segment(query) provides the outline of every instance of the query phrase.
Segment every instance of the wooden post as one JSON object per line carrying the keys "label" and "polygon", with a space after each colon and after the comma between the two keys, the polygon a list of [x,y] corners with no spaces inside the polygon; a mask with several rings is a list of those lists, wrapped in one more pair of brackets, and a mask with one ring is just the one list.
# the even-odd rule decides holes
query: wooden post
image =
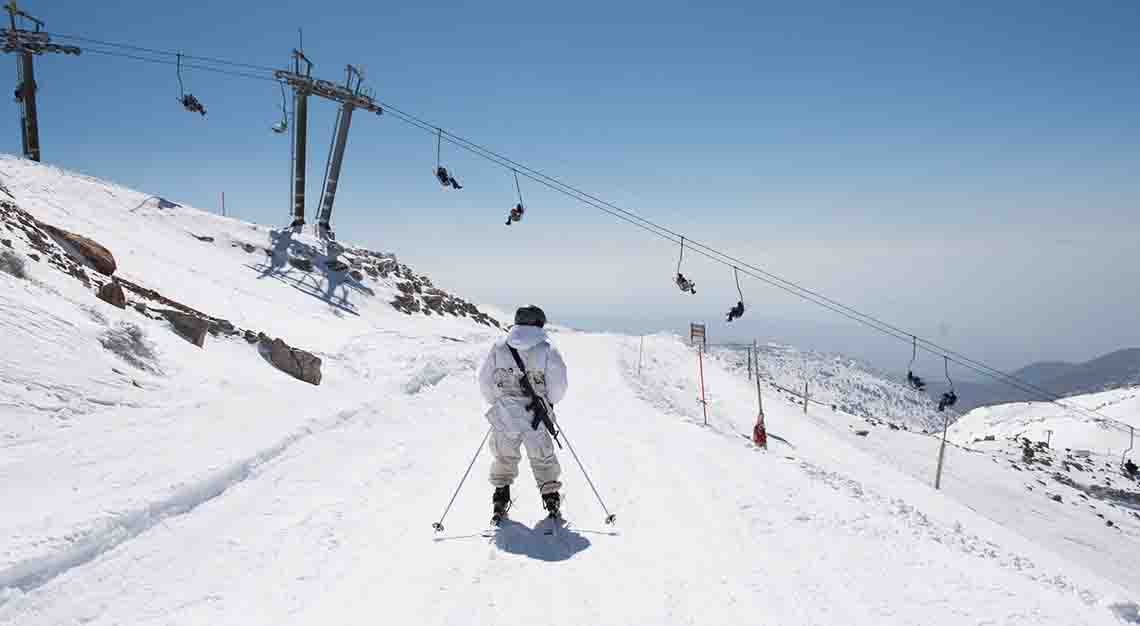
{"label": "wooden post", "polygon": [[1047,447],[1051,447],[1051,436],[1053,431],[1051,429],[1047,429],[1046,431],[1047,435]]}
{"label": "wooden post", "polygon": [[1129,426],[1130,438],[1130,444],[1128,448],[1122,453],[1122,458],[1121,462],[1122,466],[1125,464],[1128,453],[1131,452],[1134,446],[1134,426]]}
{"label": "wooden post", "polygon": [[809,382],[805,381],[804,386],[804,404],[803,402],[804,413],[807,414],[808,410],[808,406],[809,390],[808,383]]}
{"label": "wooden post", "polygon": [[221,212],[222,216],[226,216],[225,199],[225,195],[223,190],[221,193]]}
{"label": "wooden post", "polygon": [[944,428],[939,451],[937,463],[935,486],[936,491],[940,489],[940,484],[944,461],[944,456],[946,445],[947,433],[949,420],[948,417],[944,417]]}
{"label": "wooden post", "polygon": [[639,357],[638,368],[638,376],[641,377],[642,366],[642,362],[644,347],[644,334],[640,339]]}

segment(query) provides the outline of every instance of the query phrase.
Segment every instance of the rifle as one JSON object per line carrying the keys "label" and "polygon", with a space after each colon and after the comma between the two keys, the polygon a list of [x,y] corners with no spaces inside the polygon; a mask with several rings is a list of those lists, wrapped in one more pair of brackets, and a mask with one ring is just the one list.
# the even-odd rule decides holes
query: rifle
{"label": "rifle", "polygon": [[517,350],[511,346],[507,346],[522,374],[519,381],[521,387],[530,399],[530,403],[525,406],[526,410],[534,414],[531,426],[533,430],[537,430],[540,423],[545,426],[560,450],[562,446],[558,438],[559,434],[550,415],[550,410],[544,398],[537,394],[529,378],[524,364]]}

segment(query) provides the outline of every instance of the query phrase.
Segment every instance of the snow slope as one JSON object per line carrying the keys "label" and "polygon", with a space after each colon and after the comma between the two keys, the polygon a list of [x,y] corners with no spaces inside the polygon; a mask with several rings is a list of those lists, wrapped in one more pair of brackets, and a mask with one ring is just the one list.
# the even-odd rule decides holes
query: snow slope
{"label": "snow slope", "polygon": [[[7,497],[0,501],[0,624],[25,626],[73,624],[754,624],[1139,624],[1136,580],[1106,574],[1055,550],[1057,546],[927,483],[864,445],[879,436],[855,437],[828,407],[811,407],[808,412],[766,389],[765,410],[774,440],[766,452],[746,441],[756,414],[756,389],[731,363],[706,360],[709,424],[703,426],[694,353],[675,336],[648,337],[640,369],[638,338],[557,330],[553,335],[570,367],[571,393],[558,409],[560,423],[618,521],[610,527],[571,456],[563,450],[569,526],[552,539],[532,530],[541,517],[538,496],[523,470],[511,521],[494,540],[480,536],[490,511],[485,450],[438,536],[431,530],[486,429],[474,371],[500,331],[463,318],[408,316],[387,305],[386,283],[370,280],[338,301],[279,280],[258,278],[245,253],[225,242],[248,237],[263,247],[270,231],[185,208],[130,211],[145,196],[41,166],[10,160],[0,163],[0,175],[24,208],[108,245],[119,258],[121,273],[246,327],[270,329],[324,358],[324,382],[316,388],[271,369],[239,338],[211,337],[201,350],[173,336],[163,323],[101,303],[79,284],[41,263],[29,262],[30,280],[0,273],[0,316],[7,348],[0,363],[0,481]],[[105,350],[101,337],[123,332],[130,350]],[[1104,548],[1120,544],[1116,536],[1097,540]],[[214,246],[185,234],[215,236]]]}
{"label": "snow slope", "polygon": [[968,444],[991,436],[998,440],[1021,437],[1026,437],[1034,441],[1045,441],[1050,438],[1054,448],[1082,449],[1118,458],[1133,442],[1127,426],[1140,427],[1140,387],[1127,387],[1108,391],[1065,398],[1064,403],[1094,411],[1110,419],[1102,420],[1047,402],[1022,402],[979,408],[969,412],[950,428],[950,438],[959,443]]}

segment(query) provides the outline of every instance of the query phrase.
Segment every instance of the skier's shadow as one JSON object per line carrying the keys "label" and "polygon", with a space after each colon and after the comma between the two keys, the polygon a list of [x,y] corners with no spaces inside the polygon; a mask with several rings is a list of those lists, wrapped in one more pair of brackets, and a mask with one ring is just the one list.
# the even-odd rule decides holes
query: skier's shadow
{"label": "skier's shadow", "polygon": [[502,551],[526,556],[538,560],[554,562],[567,560],[591,546],[591,542],[580,534],[571,529],[563,527],[557,528],[552,536],[543,533],[550,528],[550,522],[546,520],[540,522],[532,529],[516,521],[507,519],[501,522],[495,537],[495,544]]}

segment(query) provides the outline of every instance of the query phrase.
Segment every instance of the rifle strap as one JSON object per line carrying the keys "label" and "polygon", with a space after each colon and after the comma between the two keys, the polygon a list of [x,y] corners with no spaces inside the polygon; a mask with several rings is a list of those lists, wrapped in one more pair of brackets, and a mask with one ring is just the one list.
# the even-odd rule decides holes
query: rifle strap
{"label": "rifle strap", "polygon": [[524,377],[527,373],[527,371],[523,361],[518,351],[514,348],[508,345],[507,347],[515,361],[521,372]]}

